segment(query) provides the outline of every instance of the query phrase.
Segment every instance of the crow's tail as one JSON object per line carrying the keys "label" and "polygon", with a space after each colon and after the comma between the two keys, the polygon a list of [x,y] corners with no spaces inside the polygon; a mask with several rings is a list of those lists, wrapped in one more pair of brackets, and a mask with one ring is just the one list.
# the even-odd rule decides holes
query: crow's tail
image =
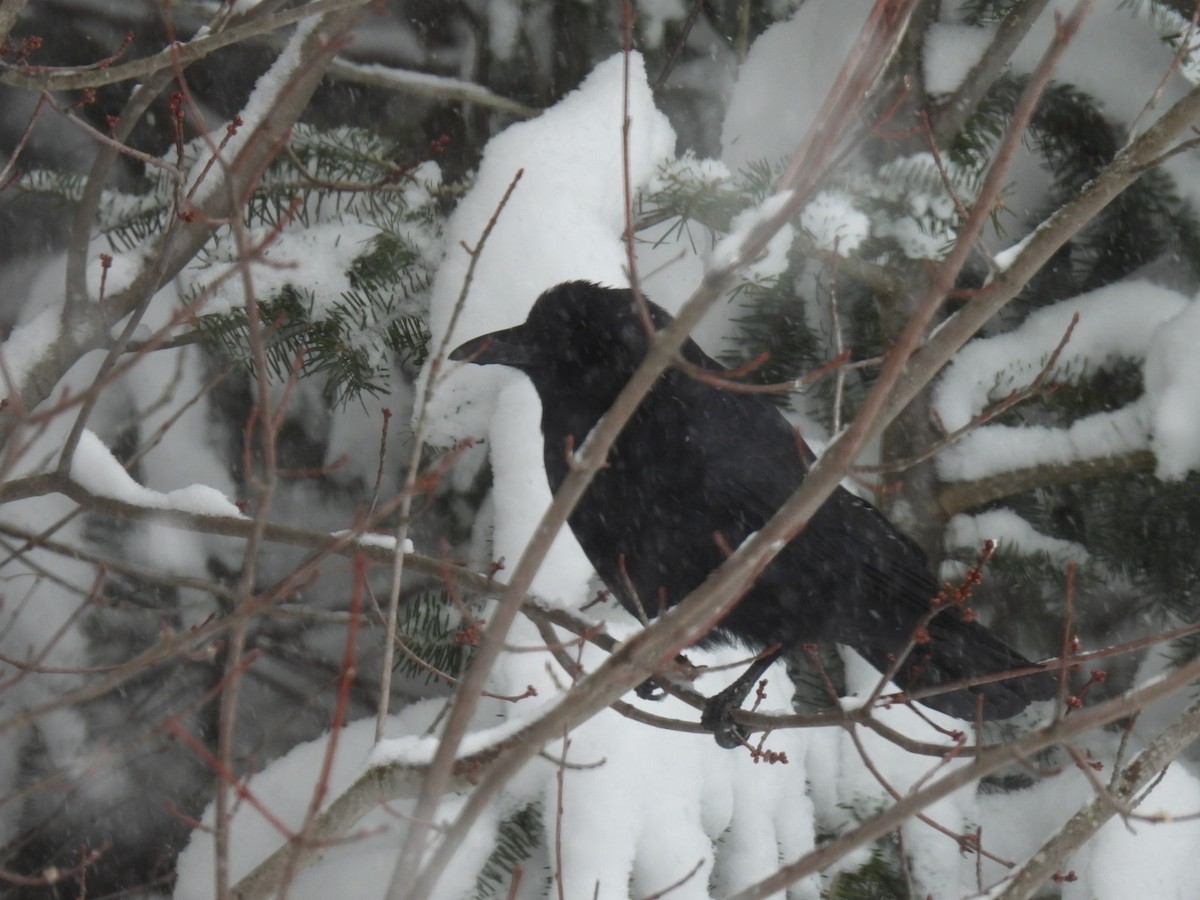
{"label": "crow's tail", "polygon": [[[955,682],[1027,668],[1035,665],[1004,643],[976,621],[963,621],[957,609],[948,609],[933,618],[927,629],[929,640],[916,645],[894,676],[895,683],[908,694],[916,694]],[[1032,702],[1051,699],[1056,694],[1057,680],[1049,671],[921,697],[919,703],[965,721],[974,721],[982,697],[982,718],[988,720],[1009,718],[1021,712]],[[855,647],[881,672],[889,671],[897,651],[883,651],[876,647]]]}

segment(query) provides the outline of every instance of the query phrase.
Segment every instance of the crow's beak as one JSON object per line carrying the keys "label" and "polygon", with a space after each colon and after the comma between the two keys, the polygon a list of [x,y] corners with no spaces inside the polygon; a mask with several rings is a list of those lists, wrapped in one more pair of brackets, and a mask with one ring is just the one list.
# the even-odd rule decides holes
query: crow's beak
{"label": "crow's beak", "polygon": [[518,326],[508,329],[489,333],[463,343],[450,353],[449,359],[453,361],[464,361],[480,365],[497,364],[520,368],[525,368],[534,362],[534,355],[530,348],[525,344],[523,326]]}

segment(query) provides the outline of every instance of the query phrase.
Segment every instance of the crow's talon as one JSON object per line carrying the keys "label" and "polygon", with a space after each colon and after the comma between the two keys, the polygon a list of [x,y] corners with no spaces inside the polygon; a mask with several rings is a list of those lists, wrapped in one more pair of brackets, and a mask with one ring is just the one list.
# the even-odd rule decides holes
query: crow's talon
{"label": "crow's talon", "polygon": [[717,744],[724,749],[733,749],[745,744],[749,736],[749,732],[743,729],[735,724],[731,723],[729,729],[719,729],[714,731],[714,738]]}
{"label": "crow's talon", "polygon": [[728,749],[742,745],[751,734],[750,730],[736,724],[733,719],[734,710],[739,710],[760,677],[780,655],[781,651],[777,648],[754,660],[745,672],[723,690],[709,698],[701,715],[701,725],[713,732],[716,742],[722,747]]}
{"label": "crow's talon", "polygon": [[661,688],[655,680],[651,678],[638,685],[635,692],[640,699],[647,700],[660,701],[666,696],[666,692]]}
{"label": "crow's talon", "polygon": [[736,723],[733,718],[733,710],[740,707],[740,698],[733,702],[734,698],[723,692],[709,699],[701,715],[701,723],[704,728],[713,732],[716,743],[724,749],[731,749],[742,745],[749,736],[750,732]]}

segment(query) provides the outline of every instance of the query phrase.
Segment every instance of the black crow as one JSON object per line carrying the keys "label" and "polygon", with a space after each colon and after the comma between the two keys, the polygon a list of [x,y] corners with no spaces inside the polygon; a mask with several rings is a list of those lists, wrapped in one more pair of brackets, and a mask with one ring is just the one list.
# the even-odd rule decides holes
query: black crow
{"label": "black crow", "polygon": [[[683,599],[736,547],[766,522],[803,481],[810,460],[805,445],[778,409],[758,396],[727,390],[673,367],[664,372],[618,437],[606,462],[569,518],[570,528],[606,586],[629,612],[646,620]],[[703,719],[723,746],[734,746],[742,736],[731,717],[757,678],[780,653],[796,653],[806,644],[832,640],[853,648],[884,673],[907,645],[940,589],[921,550],[869,504],[839,486],[800,533],[785,547],[701,644],[733,640],[765,653],[743,678],[711,701]],[[450,359],[514,367],[530,378],[541,400],[545,466],[551,491],[556,491],[568,474],[569,447],[579,447],[641,362],[650,344],[630,290],[569,281],[542,293],[523,324],[467,341],[451,353]],[[953,607],[937,614],[926,626],[927,638],[918,643],[896,672],[895,681],[907,691],[1032,665],[985,629]],[[1055,693],[1056,681],[1048,672],[928,697],[923,704],[973,722],[979,701],[984,719],[1006,718]],[[726,371],[689,339],[680,353],[690,363],[717,373]],[[656,330],[671,323],[671,315],[650,302],[645,303]]]}

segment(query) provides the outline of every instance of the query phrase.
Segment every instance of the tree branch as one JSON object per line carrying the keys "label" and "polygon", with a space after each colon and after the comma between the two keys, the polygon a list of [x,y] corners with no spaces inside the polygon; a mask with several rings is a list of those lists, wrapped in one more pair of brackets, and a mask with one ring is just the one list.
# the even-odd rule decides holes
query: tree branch
{"label": "tree branch", "polygon": [[1161,733],[1122,770],[1110,796],[1098,796],[1087,806],[1077,812],[1035,853],[1021,870],[1014,875],[1006,888],[996,896],[997,900],[1027,900],[1081,847],[1119,810],[1113,801],[1125,804],[1133,803],[1137,794],[1200,736],[1200,702],[1195,702]]}
{"label": "tree branch", "polygon": [[1049,0],[1021,0],[1014,4],[996,31],[994,38],[982,56],[964,77],[959,87],[937,116],[933,131],[935,146],[944,148],[957,136],[966,120],[974,111],[983,97],[1008,65],[1012,55],[1037,19],[1049,4]]}
{"label": "tree branch", "polygon": [[31,90],[67,91],[101,87],[131,80],[141,80],[159,72],[173,72],[177,66],[190,64],[229,46],[293,25],[312,17],[362,7],[367,0],[311,0],[306,4],[266,16],[254,17],[218,32],[209,32],[187,43],[174,44],[151,56],[104,68],[59,69],[24,66],[0,65],[0,83]]}

